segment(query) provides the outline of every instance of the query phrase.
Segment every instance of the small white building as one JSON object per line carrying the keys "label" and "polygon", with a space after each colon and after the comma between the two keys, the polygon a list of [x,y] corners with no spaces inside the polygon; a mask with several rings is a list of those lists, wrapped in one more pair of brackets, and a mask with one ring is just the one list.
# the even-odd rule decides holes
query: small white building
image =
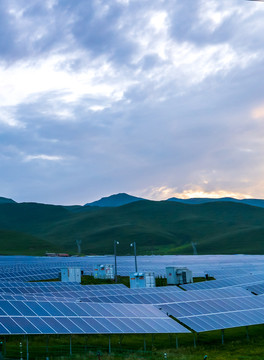
{"label": "small white building", "polygon": [[112,264],[95,264],[93,268],[93,274],[94,278],[105,279],[114,279],[114,265]]}
{"label": "small white building", "polygon": [[79,268],[62,268],[61,271],[61,281],[64,282],[74,282],[81,283],[81,269]]}
{"label": "small white building", "polygon": [[134,273],[130,273],[130,288],[144,288],[155,287],[156,285],[156,281],[154,272],[132,272]]}
{"label": "small white building", "polygon": [[185,267],[180,268],[175,266],[168,266],[167,268],[166,266],[167,284],[170,285],[178,285],[183,284],[192,283],[193,281],[192,271]]}

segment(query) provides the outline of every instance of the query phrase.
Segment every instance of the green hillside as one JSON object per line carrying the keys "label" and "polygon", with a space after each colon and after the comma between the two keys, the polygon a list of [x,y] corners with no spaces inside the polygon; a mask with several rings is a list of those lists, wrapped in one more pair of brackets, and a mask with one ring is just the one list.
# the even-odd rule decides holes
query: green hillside
{"label": "green hillside", "polygon": [[25,233],[13,231],[5,230],[0,230],[0,240],[1,238],[0,253],[2,255],[14,255],[12,254],[23,255],[25,254],[30,255],[34,255],[43,254],[47,251],[52,252],[58,251],[57,247],[53,244],[52,244],[47,241]]}
{"label": "green hillside", "polygon": [[[3,245],[2,232],[0,232],[0,253],[4,252],[3,246],[9,249],[9,253],[19,253],[15,245],[14,237],[23,239],[22,233],[32,235],[34,239],[34,251],[43,254],[45,250],[52,251],[48,245],[52,244],[57,251],[64,252],[76,253],[77,249],[75,239],[82,239],[82,250],[84,254],[113,254],[113,240],[119,240],[118,253],[123,255],[131,253],[130,242],[137,241],[138,254],[192,254],[191,241],[197,242],[197,249],[199,254],[230,254],[235,253],[264,254],[264,209],[239,203],[227,202],[217,202],[195,205],[190,205],[165,201],[158,202],[143,200],[119,207],[111,208],[84,207],[81,212],[79,208],[29,203],[16,204],[0,204],[0,229],[10,231],[5,235],[8,240],[8,244]],[[29,248],[26,244],[26,240],[21,240],[20,253],[29,254]]]}

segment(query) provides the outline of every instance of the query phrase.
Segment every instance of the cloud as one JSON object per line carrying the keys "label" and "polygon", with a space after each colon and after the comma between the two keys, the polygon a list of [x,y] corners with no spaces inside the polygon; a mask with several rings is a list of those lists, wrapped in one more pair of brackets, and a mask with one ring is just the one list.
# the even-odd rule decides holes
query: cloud
{"label": "cloud", "polygon": [[169,188],[165,186],[161,186],[163,187],[147,189],[143,191],[144,197],[145,195],[148,199],[157,200],[165,200],[173,197],[182,199],[199,198],[215,198],[232,197],[238,199],[248,199],[252,197],[247,194],[240,193],[224,190],[204,191],[203,187],[195,186],[193,188],[185,189],[184,191],[180,192],[177,191],[177,188]]}
{"label": "cloud", "polygon": [[12,111],[8,110],[8,108],[3,107],[1,108],[0,119],[0,127],[1,129],[1,125],[6,125],[10,127],[18,128],[22,128],[24,127],[23,123],[22,123],[16,119],[15,119],[14,115]]}
{"label": "cloud", "polygon": [[58,156],[50,155],[41,154],[37,155],[29,155],[25,156],[24,161],[31,161],[36,160],[53,161],[59,161],[63,159],[62,157]]}
{"label": "cloud", "polygon": [[264,105],[261,105],[256,107],[252,110],[251,115],[253,119],[260,120],[264,119]]}
{"label": "cloud", "polygon": [[264,85],[262,81],[264,52],[263,23],[264,8],[262,4],[237,0],[209,1],[162,1],[114,0],[110,3],[99,0],[59,1],[51,0],[41,3],[34,0],[4,0],[0,5],[0,84],[0,160],[1,172],[0,187],[5,194],[18,200],[32,200],[68,203],[85,203],[107,194],[125,191],[140,195],[145,192],[154,198],[170,197],[177,193],[187,197],[191,194],[228,194],[259,197],[264,196],[263,187],[264,167],[262,163],[264,152],[263,141],[264,129],[262,121]]}

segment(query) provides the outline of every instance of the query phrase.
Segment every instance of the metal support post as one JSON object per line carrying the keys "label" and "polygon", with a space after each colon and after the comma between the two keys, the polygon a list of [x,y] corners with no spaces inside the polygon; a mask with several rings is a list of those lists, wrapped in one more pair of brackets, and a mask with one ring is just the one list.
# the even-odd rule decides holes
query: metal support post
{"label": "metal support post", "polygon": [[134,242],[129,245],[132,247],[134,247],[134,251],[135,265],[135,272],[137,272],[138,271],[137,262],[136,246],[136,242]]}
{"label": "metal support post", "polygon": [[222,345],[224,345],[224,330],[222,328],[221,332],[222,336]]}
{"label": "metal support post", "polygon": [[6,355],[6,338],[4,335],[4,347],[3,352],[5,358]]}
{"label": "metal support post", "polygon": [[27,356],[27,360],[29,360],[29,345],[28,336],[26,336],[26,346]]}
{"label": "metal support post", "polygon": [[179,346],[178,345],[178,336],[176,334],[176,348],[177,350]]}
{"label": "metal support post", "polygon": [[49,335],[47,335],[46,338],[46,360],[49,360]]}
{"label": "metal support post", "polygon": [[70,356],[72,356],[72,337],[70,334]]}
{"label": "metal support post", "polygon": [[124,335],[119,335],[119,339],[120,349],[122,345],[122,342]]}
{"label": "metal support post", "polygon": [[86,336],[85,339],[85,352],[87,352],[88,348],[88,336]]}
{"label": "metal support post", "polygon": [[136,242],[134,242],[134,249],[135,263],[135,270],[137,273],[138,270],[137,265],[137,261],[136,246]]}
{"label": "metal support post", "polygon": [[196,348],[196,337],[194,332],[193,336],[194,334],[194,348]]}
{"label": "metal support post", "polygon": [[23,360],[23,352],[22,343],[21,341],[19,345],[20,351],[20,360]]}
{"label": "metal support post", "polygon": [[109,354],[111,354],[111,338],[109,334]]}
{"label": "metal support post", "polygon": [[248,326],[246,326],[246,336],[248,342],[249,340],[249,335]]}
{"label": "metal support post", "polygon": [[115,266],[115,283],[117,283],[117,260],[116,249],[116,245],[120,244],[119,243],[118,241],[114,240],[114,250]]}
{"label": "metal support post", "polygon": [[2,350],[3,352],[3,341],[0,340],[0,360],[3,360],[4,359],[3,354]]}
{"label": "metal support post", "polygon": [[146,335],[144,333],[144,352],[146,352]]}
{"label": "metal support post", "polygon": [[152,350],[154,346],[154,334],[152,334]]}

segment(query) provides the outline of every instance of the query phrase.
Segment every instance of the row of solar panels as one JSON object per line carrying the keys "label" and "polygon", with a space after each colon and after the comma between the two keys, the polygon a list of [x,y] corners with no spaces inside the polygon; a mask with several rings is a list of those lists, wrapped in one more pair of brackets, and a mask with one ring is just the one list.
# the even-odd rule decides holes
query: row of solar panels
{"label": "row of solar panels", "polygon": [[167,317],[153,306],[148,305],[122,304],[108,304],[72,302],[66,303],[59,302],[25,301],[0,301],[0,316],[10,315],[11,316],[81,316],[114,317]]}
{"label": "row of solar panels", "polygon": [[0,282],[0,292],[2,288],[30,288],[28,289],[37,288],[45,288],[45,290],[52,289],[58,289],[65,288],[68,290],[74,290],[87,289],[91,291],[104,291],[108,290],[115,291],[121,289],[127,289],[127,287],[123,284],[108,284],[90,285],[86,285],[84,286],[75,282],[64,283],[64,282],[55,281],[53,282]]}
{"label": "row of solar panels", "polygon": [[[58,299],[63,302],[63,301],[80,300],[86,302],[91,302],[120,303],[151,304],[166,303],[188,301],[212,298],[238,297],[239,296],[251,296],[251,293],[245,289],[244,289],[238,287],[232,288],[217,289],[197,291],[176,291],[164,292],[152,291],[152,288],[136,291],[133,289],[129,289],[125,287],[119,287],[116,285],[107,285],[110,286],[115,287],[115,292],[118,294],[114,296],[102,296],[102,290],[94,292],[98,296],[89,296],[91,292],[79,291],[74,291],[68,290],[67,292],[63,290],[59,291],[48,291],[39,293],[29,292],[20,293],[20,286],[18,289],[18,294],[10,293],[0,293],[0,298],[4,299],[31,300],[41,300],[45,299],[49,300],[52,298]],[[108,291],[111,292],[111,287]],[[103,290],[107,293],[108,290]],[[64,289],[61,286],[60,289]]]}
{"label": "row of solar panels", "polygon": [[[263,256],[210,256],[206,257],[206,263],[203,256],[151,256],[138,256],[138,265],[142,271],[154,271],[156,275],[165,275],[165,266],[176,264],[179,266],[189,266],[193,272],[195,276],[203,276],[206,272],[218,278],[228,277],[235,273],[242,275],[246,275],[252,272],[264,272]],[[70,258],[40,258],[36,257],[26,258],[18,258],[19,264],[15,263],[12,258],[8,259],[4,257],[0,257],[0,279],[7,281],[14,279],[27,281],[34,280],[41,280],[58,277],[59,272],[62,267],[79,267],[87,273],[92,273],[94,263],[113,263],[114,259],[111,257],[100,257]],[[134,271],[133,257],[118,257],[118,273],[121,275],[128,275],[130,271]],[[215,264],[219,264],[218,268]]]}
{"label": "row of solar panels", "polygon": [[167,304],[158,306],[158,308],[165,312],[168,316],[173,316],[196,332],[208,331],[235,327],[246,326],[264,323],[264,295],[260,296],[256,296],[252,295],[247,297],[228,298],[222,299],[212,299],[208,300]]}
{"label": "row of solar panels", "polygon": [[264,276],[263,274],[259,274],[257,275],[239,276],[224,279],[208,281],[182,285],[182,287],[186,290],[201,290],[206,289],[221,288],[233,286],[239,286],[249,284],[249,285],[255,283],[263,282],[263,278]]}
{"label": "row of solar panels", "polygon": [[109,303],[116,303],[151,304],[155,304],[172,303],[177,302],[197,300],[205,298],[215,298],[230,297],[247,296],[251,296],[251,293],[244,289],[238,288],[236,289],[219,291],[219,289],[214,290],[202,291],[190,291],[186,292],[184,291],[172,293],[152,294],[141,294],[133,295],[129,294],[116,296],[101,296],[84,298],[80,298],[81,301],[85,301]]}
{"label": "row of solar panels", "polygon": [[[83,285],[75,283],[51,282],[49,286],[49,282],[41,283],[25,283],[21,282],[15,283],[9,282],[11,283],[2,282],[0,285],[0,292],[5,292],[9,289],[15,292],[19,291],[24,292],[34,292],[57,291],[85,291],[89,292],[93,296],[97,294],[99,290],[102,295],[113,295],[117,294],[120,290],[130,292],[136,293],[138,292],[143,293],[154,292],[170,292],[181,291],[183,290],[176,286],[171,286],[157,287],[149,288],[131,289],[122,284],[97,285]],[[44,285],[38,285],[40,284],[46,284]],[[30,284],[34,284],[33,286]]]}
{"label": "row of solar panels", "polygon": [[[131,291],[130,289],[124,286],[122,287],[118,287],[114,285],[108,287],[104,287],[92,288],[88,286],[83,286],[79,284],[74,283],[73,282],[71,286],[70,283],[56,283],[59,285],[49,286],[29,286],[25,283],[20,283],[19,286],[15,286],[9,285],[6,282],[5,285],[0,287],[0,293],[24,294],[32,294],[52,292],[79,292],[83,293],[84,291],[87,295],[91,295],[95,296],[99,293],[109,294],[116,294],[121,291]],[[160,290],[153,289],[155,290],[149,289],[145,289],[142,291],[153,291],[155,292]],[[176,287],[178,290],[180,288]]]}
{"label": "row of solar panels", "polygon": [[0,334],[5,335],[10,334],[14,335],[23,334],[134,334],[132,333],[140,334],[151,333],[149,334],[162,333],[185,333],[190,332],[185,328],[169,318],[161,318],[157,319],[151,318],[103,318],[73,317],[69,318],[65,317],[0,317]]}
{"label": "row of solar panels", "polygon": [[[240,297],[253,296],[251,293],[244,289],[236,287],[235,289],[231,288],[217,289],[197,291],[192,291],[184,292],[186,291],[177,292],[170,300],[174,303],[181,302],[185,301],[186,302],[197,300],[208,299],[217,299],[233,297]],[[76,294],[76,292],[62,293],[56,292],[52,293],[37,295],[26,294],[20,295],[12,295],[4,293],[0,294],[0,299],[5,300],[24,300],[47,301],[52,301],[69,302],[76,301],[91,302],[91,298],[79,298]],[[113,298],[105,297],[107,303],[127,303],[144,304],[148,303],[153,304],[160,304],[165,302],[163,295],[167,295],[165,294],[154,295],[149,296],[145,294],[135,296],[123,295],[120,291],[120,296],[115,298],[117,302],[113,302]],[[92,299],[93,301],[99,303],[103,301],[100,296]],[[171,293],[166,294],[171,297]]]}
{"label": "row of solar panels", "polygon": [[251,309],[264,308],[264,295],[258,297],[254,296],[246,297],[228,298],[220,299],[210,299],[201,301],[197,301],[176,303],[170,304],[161,305],[158,307],[168,314],[173,316],[177,318],[185,316],[206,315],[204,314],[219,313],[224,313],[232,311],[248,310]]}
{"label": "row of solar panels", "polygon": [[139,305],[122,305],[102,304],[70,303],[64,304],[57,302],[44,302],[0,301],[0,335],[13,334],[70,334],[121,333],[185,333],[190,331],[169,318],[153,306]]}
{"label": "row of solar panels", "polygon": [[77,299],[72,297],[61,297],[53,296],[53,294],[50,294],[46,296],[42,295],[43,296],[36,295],[32,295],[28,294],[24,295],[12,295],[3,293],[3,294],[0,295],[0,300],[17,300],[26,301],[30,300],[37,301],[53,301],[68,302],[77,301]]}
{"label": "row of solar panels", "polygon": [[178,317],[178,321],[179,320],[192,329],[197,332],[203,332],[224,329],[239,327],[257,325],[264,323],[264,308],[256,309],[236,311],[224,313],[211,314],[207,315],[202,315],[186,317]]}

